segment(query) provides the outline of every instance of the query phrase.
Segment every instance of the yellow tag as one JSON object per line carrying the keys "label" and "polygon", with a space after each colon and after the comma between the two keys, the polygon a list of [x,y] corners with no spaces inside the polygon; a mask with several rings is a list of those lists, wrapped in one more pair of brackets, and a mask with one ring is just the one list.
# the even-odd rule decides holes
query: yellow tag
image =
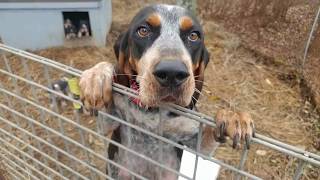
{"label": "yellow tag", "polygon": [[72,93],[75,95],[80,95],[79,79],[77,78],[70,78],[69,80],[68,78],[68,83],[71,94]]}
{"label": "yellow tag", "polygon": [[73,103],[74,109],[78,109],[77,110],[81,108],[81,105],[77,103]]}

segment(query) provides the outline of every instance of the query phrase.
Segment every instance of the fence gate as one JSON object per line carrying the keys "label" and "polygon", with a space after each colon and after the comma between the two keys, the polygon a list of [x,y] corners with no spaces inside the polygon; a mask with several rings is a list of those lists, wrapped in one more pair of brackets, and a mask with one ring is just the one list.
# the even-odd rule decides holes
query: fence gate
{"label": "fence gate", "polygon": [[[173,172],[186,179],[194,179],[194,176],[190,177],[153,160],[125,147],[110,139],[109,135],[104,133],[102,126],[105,117],[109,118],[131,128],[156,138],[163,143],[167,143],[190,152],[199,157],[205,158],[220,165],[222,169],[227,169],[232,172],[231,176],[237,179],[244,177],[251,179],[261,179],[243,170],[249,150],[244,149],[237,168],[212,157],[207,157],[193,149],[183,146],[161,136],[134,125],[103,112],[99,112],[97,117],[88,116],[75,109],[72,105],[82,104],[75,98],[49,88],[54,79],[64,77],[79,77],[81,71],[46,58],[1,44],[0,45],[0,149],[0,178],[13,179],[113,179],[106,174],[107,163],[127,171],[137,179],[147,179],[107,158],[106,149],[109,143],[113,144],[158,166],[164,170]],[[311,164],[315,166],[320,166],[320,156],[280,142],[257,133],[250,143],[256,143],[280,152],[298,160],[299,164],[295,170],[293,179],[299,179],[306,164]],[[179,115],[186,116],[199,123],[215,126],[214,119],[202,114],[173,105],[167,109]],[[130,90],[115,83],[112,88],[125,96],[135,96]],[[70,105],[61,107],[59,99],[66,99]],[[201,141],[201,136],[198,136],[198,141]]]}

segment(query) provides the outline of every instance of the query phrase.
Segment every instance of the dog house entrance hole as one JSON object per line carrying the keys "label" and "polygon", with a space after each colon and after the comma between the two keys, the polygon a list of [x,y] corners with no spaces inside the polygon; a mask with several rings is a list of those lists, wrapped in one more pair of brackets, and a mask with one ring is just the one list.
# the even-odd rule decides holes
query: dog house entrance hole
{"label": "dog house entrance hole", "polygon": [[70,39],[77,39],[86,37],[90,37],[92,35],[91,30],[89,15],[89,13],[87,12],[62,12],[63,16],[64,23],[63,26],[64,26],[65,38],[69,40]]}

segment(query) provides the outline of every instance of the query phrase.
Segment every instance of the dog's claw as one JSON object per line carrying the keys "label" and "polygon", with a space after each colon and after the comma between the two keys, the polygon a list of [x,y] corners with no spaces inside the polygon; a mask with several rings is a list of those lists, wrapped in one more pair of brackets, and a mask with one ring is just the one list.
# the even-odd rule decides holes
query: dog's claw
{"label": "dog's claw", "polygon": [[232,138],[233,142],[232,147],[235,149],[239,149],[241,140],[243,140],[247,149],[251,148],[250,147],[250,142],[252,137],[254,137],[254,125],[251,117],[248,113],[240,112],[236,113],[232,111],[223,110],[219,110],[221,111],[218,111],[216,116],[217,128],[217,136],[216,134],[217,141],[222,142],[226,140],[225,136],[228,136]]}
{"label": "dog's claw", "polygon": [[225,127],[225,125],[226,127],[225,122],[222,122],[218,125],[217,134],[216,136],[218,141],[222,143],[225,143],[226,142],[225,131],[226,131]]}
{"label": "dog's claw", "polygon": [[239,133],[236,133],[233,138],[233,146],[232,144],[233,148],[234,149],[238,149],[240,146],[240,137]]}
{"label": "dog's claw", "polygon": [[93,108],[92,107],[89,111],[91,116],[98,116],[98,110],[97,110]]}
{"label": "dog's claw", "polygon": [[254,122],[250,122],[250,126],[252,130],[252,137],[256,137],[255,134],[255,127],[253,123]]}
{"label": "dog's claw", "polygon": [[222,122],[220,126],[220,138],[224,138],[225,130],[225,122]]}
{"label": "dog's claw", "polygon": [[251,136],[248,134],[246,134],[245,137],[245,141],[247,149],[250,149]]}

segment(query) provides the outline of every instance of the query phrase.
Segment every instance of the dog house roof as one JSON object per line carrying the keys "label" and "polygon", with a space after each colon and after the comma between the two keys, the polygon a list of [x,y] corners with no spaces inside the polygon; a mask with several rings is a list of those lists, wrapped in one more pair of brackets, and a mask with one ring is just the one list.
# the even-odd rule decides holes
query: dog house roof
{"label": "dog house roof", "polygon": [[0,0],[0,2],[16,3],[22,2],[20,3],[31,2],[36,2],[40,3],[49,2],[63,2],[61,3],[66,2],[93,2],[102,1],[100,0]]}

